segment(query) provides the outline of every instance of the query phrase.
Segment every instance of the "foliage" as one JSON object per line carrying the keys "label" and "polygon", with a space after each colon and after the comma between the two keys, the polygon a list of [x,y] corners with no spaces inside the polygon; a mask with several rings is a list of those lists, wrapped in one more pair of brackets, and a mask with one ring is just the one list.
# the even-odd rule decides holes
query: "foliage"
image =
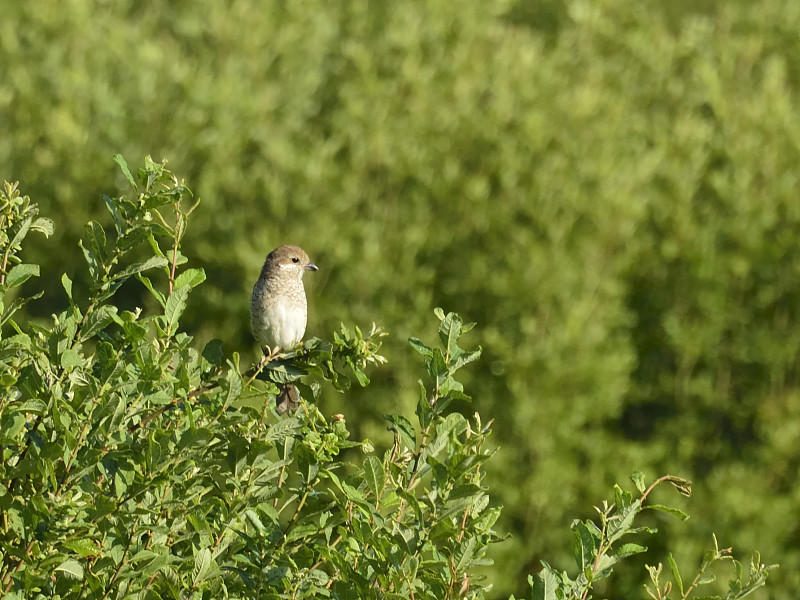
{"label": "foliage", "polygon": [[[572,559],[554,524],[567,523],[627,472],[680,473],[697,482],[690,520],[679,527],[663,524],[650,552],[670,549],[688,563],[700,561],[712,528],[726,544],[760,550],[789,564],[800,564],[800,535],[785,524],[796,521],[800,382],[800,212],[797,200],[800,127],[800,4],[783,0],[643,0],[543,0],[305,3],[200,0],[163,2],[3,1],[0,59],[7,71],[0,95],[0,120],[7,143],[0,145],[0,169],[40,202],[58,226],[49,244],[30,248],[25,263],[41,265],[43,298],[21,308],[26,319],[45,324],[64,309],[60,273],[69,274],[84,309],[91,280],[76,242],[109,188],[111,154],[168,156],[204,202],[180,246],[203,266],[208,278],[181,315],[180,324],[201,346],[218,336],[248,364],[257,351],[247,330],[247,298],[266,252],[281,243],[301,244],[323,271],[309,283],[310,332],[334,332],[340,323],[381,323],[394,333],[381,346],[389,364],[370,373],[370,388],[353,387],[345,396],[324,385],[319,394],[331,412],[346,413],[354,439],[371,438],[382,452],[385,413],[411,414],[418,400],[416,365],[404,339],[436,335],[428,316],[434,306],[456,307],[465,318],[482,324],[469,335],[486,350],[463,374],[478,411],[495,418],[490,444],[500,448],[486,482],[504,509],[497,527],[514,535],[488,549],[496,599],[518,590],[543,559],[563,565]],[[630,557],[643,568],[619,570],[607,581],[608,597],[633,597],[647,581],[648,556]],[[114,293],[119,309],[160,315],[164,310],[148,289],[131,280]],[[800,569],[783,569],[769,581],[778,598],[800,590]],[[118,173],[118,188],[126,191],[130,183]]]}
{"label": "foliage", "polygon": [[[91,220],[80,243],[92,281],[84,302],[66,273],[61,279],[69,306],[45,326],[12,319],[14,309],[37,296],[20,296],[2,313],[13,335],[0,335],[0,425],[3,460],[0,469],[0,585],[5,598],[429,598],[484,598],[491,586],[476,569],[491,564],[486,549],[501,539],[493,529],[501,508],[491,506],[483,465],[494,453],[485,446],[492,425],[451,410],[453,401],[470,401],[455,373],[481,356],[481,350],[463,350],[459,339],[475,325],[437,308],[440,348],[411,337],[410,344],[423,357],[427,378],[419,381],[416,427],[400,413],[385,415],[393,442],[380,459],[369,441],[352,443],[343,414],[326,419],[316,405],[323,380],[342,392],[350,389],[350,376],[363,386],[370,384],[364,368],[386,362],[378,352],[384,332],[374,324],[367,334],[341,326],[332,343],[313,337],[296,350],[242,372],[236,351],[227,359],[219,339],[210,341],[200,353],[179,324],[191,294],[206,278],[201,268],[189,268],[180,246],[196,204],[186,207],[193,194],[162,164],[148,159],[135,177],[119,154],[116,158],[134,196],[105,197],[112,227]],[[587,598],[594,582],[608,575],[618,560],[647,549],[632,542],[613,547],[624,536],[644,530],[633,525],[637,514],[647,507],[685,516],[678,509],[643,502],[657,484],[667,480],[688,496],[689,481],[664,476],[645,490],[644,476],[636,474],[640,499],[615,487],[615,503],[598,510],[602,524],[576,520],[572,526],[580,575],[574,580],[548,567],[530,580],[533,598]],[[21,262],[22,242],[29,230],[52,234],[52,224],[12,185],[6,184],[3,196],[1,299],[8,300],[37,269]],[[118,309],[114,293],[136,278],[152,295],[158,307],[153,313]],[[307,394],[294,414],[280,415],[275,406],[279,383],[298,384]],[[745,583],[737,562],[736,599],[763,584],[769,569],[755,563],[755,574]],[[684,599],[711,564],[726,554],[718,550],[705,563],[685,595],[673,558],[668,559]],[[660,568],[650,570],[657,600],[667,598],[669,587],[659,587]],[[359,446],[365,456],[357,465],[346,460],[346,450]]]}
{"label": "foliage", "polygon": [[[304,402],[294,415],[280,418],[274,409],[276,385],[311,374],[318,383],[328,381],[341,391],[349,388],[348,370],[362,386],[369,383],[364,367],[384,360],[378,353],[382,331],[341,330],[330,343],[314,337],[291,356],[242,374],[237,353],[227,360],[217,339],[198,352],[179,325],[190,294],[206,278],[201,268],[187,268],[180,244],[193,208],[184,207],[192,194],[163,165],[149,160],[134,178],[120,156],[116,158],[134,190],[134,197],[105,198],[114,228],[90,221],[81,242],[92,282],[86,303],[80,303],[69,277],[61,278],[70,304],[49,326],[33,325],[28,333],[11,320],[15,334],[0,341],[3,362],[2,429],[2,588],[9,598],[37,597],[249,597],[392,597],[441,598],[480,594],[481,585],[470,577],[476,565],[486,564],[486,546],[497,538],[491,528],[499,514],[482,485],[483,463],[492,453],[483,448],[489,428],[444,410],[452,399],[467,399],[453,374],[481,353],[463,351],[457,344],[464,327],[458,316],[439,312],[443,351],[414,342],[425,356],[431,388],[421,381],[420,433],[401,415],[387,415],[394,434],[394,447],[381,459],[373,455],[368,443],[351,443],[343,415],[327,421],[313,402]],[[3,228],[6,263],[19,262],[18,250],[28,228],[51,229],[13,186],[6,186]],[[136,277],[160,305],[155,314],[118,310],[112,301],[116,291]],[[21,263],[3,272],[3,293],[19,286],[34,269]],[[338,456],[346,449],[358,446],[368,453],[361,466],[350,465]],[[153,256],[133,263],[127,259],[142,246],[149,247]]]}
{"label": "foliage", "polygon": [[[550,600],[563,599],[584,600],[590,597],[596,582],[608,577],[621,560],[647,551],[646,547],[630,541],[622,542],[623,537],[638,533],[655,534],[657,530],[644,526],[634,526],[635,518],[646,509],[668,512],[684,520],[689,516],[681,510],[660,504],[644,504],[647,497],[656,487],[665,482],[671,484],[682,494],[687,496],[691,495],[691,482],[675,476],[663,476],[648,486],[642,473],[636,472],[631,476],[640,494],[639,498],[615,485],[614,503],[605,502],[595,509],[599,516],[599,523],[589,520],[575,520],[571,527],[574,539],[573,550],[579,573],[573,580],[566,571],[559,572],[543,561],[543,568],[537,575],[528,577],[532,599]],[[730,560],[734,568],[734,576],[730,579],[725,600],[736,600],[749,595],[764,585],[771,570],[776,567],[762,564],[758,552],[753,553],[748,574],[745,578],[741,564],[731,556],[731,548],[720,550],[714,535],[714,551],[707,551],[697,574],[686,588],[672,554],[668,554],[668,561],[680,600],[688,600],[699,586],[711,584],[716,580],[710,569],[717,563]],[[663,566],[660,562],[656,567],[646,566],[653,586],[646,586],[647,594],[654,600],[669,600],[674,585],[670,580],[661,585],[660,580]],[[719,595],[704,595],[705,600],[723,600]]]}

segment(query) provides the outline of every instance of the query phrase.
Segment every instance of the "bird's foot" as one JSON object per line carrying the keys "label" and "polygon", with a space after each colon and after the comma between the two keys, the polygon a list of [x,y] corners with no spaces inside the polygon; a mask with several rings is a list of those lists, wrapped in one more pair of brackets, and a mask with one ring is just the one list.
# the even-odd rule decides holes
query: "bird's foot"
{"label": "bird's foot", "polygon": [[266,364],[276,359],[281,353],[280,347],[276,345],[272,349],[268,346],[264,346],[263,349],[264,353],[259,364],[259,368],[263,368]]}

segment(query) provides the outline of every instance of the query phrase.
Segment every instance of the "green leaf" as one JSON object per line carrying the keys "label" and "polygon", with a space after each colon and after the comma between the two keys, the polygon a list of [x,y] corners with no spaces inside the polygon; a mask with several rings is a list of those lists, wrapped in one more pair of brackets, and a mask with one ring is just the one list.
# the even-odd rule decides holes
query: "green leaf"
{"label": "green leaf", "polygon": [[325,473],[330,480],[345,494],[348,499],[363,506],[372,507],[365,499],[363,495],[356,488],[342,480],[334,473],[331,471],[325,471]]}
{"label": "green leaf", "polygon": [[475,552],[477,541],[475,537],[469,537],[466,541],[461,544],[456,550],[454,554],[455,563],[455,569],[457,574],[464,572],[470,565]]}
{"label": "green leaf", "polygon": [[295,365],[284,363],[277,361],[272,362],[268,363],[263,372],[267,374],[269,379],[270,380],[276,383],[287,383],[295,381],[307,373]]}
{"label": "green leaf", "polygon": [[318,526],[313,523],[308,523],[294,527],[286,536],[285,541],[288,543],[310,537],[318,532]]}
{"label": "green leaf", "polygon": [[641,511],[641,502],[637,499],[618,513],[613,520],[609,520],[607,534],[609,543],[617,540],[630,532],[631,526],[635,517]]}
{"label": "green leaf", "polygon": [[146,225],[138,225],[132,228],[125,230],[124,234],[120,236],[117,242],[117,247],[122,253],[126,253],[143,242],[147,240],[151,232],[152,227],[151,223]]}
{"label": "green leaf", "polygon": [[61,356],[60,361],[61,366],[65,368],[75,367],[79,366],[83,364],[83,359],[80,355],[75,349],[69,348],[64,351]]}
{"label": "green leaf", "polygon": [[103,194],[102,197],[107,209],[112,216],[114,223],[116,233],[119,238],[123,233],[127,226],[125,218],[121,214],[118,204],[121,200],[113,199],[107,195]]}
{"label": "green leaf", "polygon": [[85,244],[83,240],[79,240],[79,246],[83,253],[88,266],[90,275],[93,281],[99,281],[100,275],[100,261],[98,256]]}
{"label": "green leaf", "polygon": [[438,435],[451,435],[456,437],[461,435],[467,431],[467,421],[463,415],[459,413],[450,413],[437,427],[437,431]]}
{"label": "green leaf", "polygon": [[645,476],[642,472],[637,471],[631,475],[631,479],[634,483],[637,489],[640,493],[644,493],[646,489]]}
{"label": "green leaf", "polygon": [[398,438],[402,446],[411,450],[416,449],[416,433],[412,424],[404,417],[400,415],[389,414],[385,414],[384,418],[390,423],[389,430],[393,431]]}
{"label": "green leaf", "polygon": [[433,353],[432,349],[426,345],[421,341],[417,338],[411,337],[409,340],[409,344],[419,353],[427,358],[431,357]]}
{"label": "green leaf", "polygon": [[431,422],[433,415],[425,386],[423,380],[418,380],[418,384],[420,389],[420,393],[415,412],[418,417],[420,425],[423,429],[427,428]]}
{"label": "green leaf", "polygon": [[191,287],[185,286],[181,288],[173,290],[166,302],[164,317],[164,322],[166,330],[167,336],[170,336],[177,326],[180,317],[185,309],[189,292],[191,291]]}
{"label": "green leaf", "polygon": [[477,324],[477,322],[470,322],[462,324],[461,330],[462,334],[466,333],[474,328]]}
{"label": "green leaf", "polygon": [[558,600],[557,591],[559,588],[559,580],[546,563],[543,563],[544,567],[538,574],[529,578],[531,586],[531,600]]}
{"label": "green leaf", "polygon": [[153,296],[159,303],[163,307],[165,307],[166,301],[165,295],[154,287],[150,279],[141,273],[137,273],[135,276],[150,292]]}
{"label": "green leaf", "polygon": [[68,559],[55,568],[55,572],[61,572],[71,579],[82,580],[84,576],[84,570],[82,565],[77,561],[73,559]]}
{"label": "green leaf", "polygon": [[[0,326],[10,320],[11,316],[24,305],[33,300],[40,298],[44,292],[40,292],[30,297],[18,297],[2,312],[2,316],[0,316]],[[0,308],[2,308],[2,302],[0,302]]]}
{"label": "green leaf", "polygon": [[19,411],[12,414],[4,412],[0,421],[0,440],[5,444],[16,444],[20,441],[17,437],[24,427],[27,421],[25,415]]}
{"label": "green leaf", "polygon": [[265,441],[275,442],[276,441],[281,441],[288,437],[296,435],[300,430],[302,425],[299,419],[295,417],[291,417],[289,418],[285,418],[277,422],[268,429],[265,436]]}
{"label": "green leaf", "polygon": [[426,367],[431,378],[435,380],[440,384],[444,381],[448,373],[448,368],[443,352],[438,348],[434,348],[432,357],[426,362]]}
{"label": "green leaf", "polygon": [[119,166],[122,172],[134,190],[137,189],[137,186],[134,178],[129,168],[127,163],[124,158],[121,154],[115,154],[113,159]]}
{"label": "green leaf", "polygon": [[84,226],[84,238],[88,247],[94,255],[99,265],[105,264],[107,260],[107,242],[104,229],[100,224],[95,221],[91,221]]}
{"label": "green leaf", "polygon": [[572,523],[573,539],[573,552],[577,566],[582,571],[594,562],[595,558],[600,547],[602,533],[592,521],[576,521]]}
{"label": "green leaf", "polygon": [[188,269],[176,277],[173,288],[178,289],[187,285],[193,288],[196,287],[206,280],[206,276],[205,271],[201,268],[191,268],[193,269]]}
{"label": "green leaf", "polygon": [[[702,561],[700,570],[703,571],[717,560],[716,556],[716,552],[713,550],[706,550],[703,555],[703,559]],[[715,548],[718,548],[715,534],[712,533],[715,543]]]}
{"label": "green leaf", "polygon": [[642,553],[647,551],[647,547],[634,543],[626,543],[621,545],[614,554],[615,559],[619,559],[624,558],[633,555]]}
{"label": "green leaf", "polygon": [[614,502],[618,510],[628,506],[633,502],[633,495],[631,492],[622,490],[622,489],[618,484],[614,484],[614,492],[615,498]]}
{"label": "green leaf", "polygon": [[415,556],[410,556],[405,562],[403,566],[404,571],[407,578],[412,581],[416,579],[419,566],[419,559]]}
{"label": "green leaf", "polygon": [[[187,224],[187,219],[185,214],[178,211],[175,226],[175,240],[179,242],[183,239],[186,230]],[[175,201],[176,198],[169,197],[168,201]]]}
{"label": "green leaf", "polygon": [[44,234],[47,239],[54,233],[54,223],[50,218],[40,217],[35,219],[31,225],[31,229],[39,232]]}
{"label": "green leaf", "polygon": [[8,245],[10,248],[14,248],[15,246],[19,246],[26,236],[31,226],[33,221],[33,217],[28,217],[21,221],[17,226],[16,232],[14,236]]}
{"label": "green leaf", "polygon": [[166,258],[164,253],[161,249],[155,237],[151,231],[148,237],[148,242],[154,254],[158,256]]}
{"label": "green leaf", "polygon": [[673,553],[669,553],[667,559],[670,568],[674,579],[678,587],[681,596],[684,596],[684,591],[682,579],[676,562],[672,554]]}
{"label": "green leaf", "polygon": [[445,433],[438,433],[428,444],[424,449],[422,455],[425,460],[429,457],[435,457],[447,446],[450,441],[450,437]]}
{"label": "green leaf", "polygon": [[117,308],[112,305],[102,305],[96,310],[90,312],[86,318],[86,322],[81,331],[81,341],[87,340],[106,327],[113,321],[122,327],[123,321],[117,314]]}
{"label": "green leaf", "polygon": [[251,509],[245,510],[245,515],[247,518],[256,529],[258,532],[263,533],[266,529],[260,519],[256,512]]}
{"label": "green leaf", "polygon": [[69,300],[70,304],[74,304],[72,293],[73,282],[65,272],[61,278],[62,285],[66,293]]}
{"label": "green leaf", "polygon": [[660,504],[648,504],[643,508],[650,509],[665,512],[677,517],[682,520],[687,520],[690,516],[682,510],[676,508],[667,506]]}
{"label": "green leaf", "polygon": [[501,507],[496,507],[484,511],[474,522],[476,530],[481,531],[489,531],[494,525],[500,516],[501,512]]}
{"label": "green leaf", "polygon": [[368,456],[365,460],[363,465],[364,471],[364,478],[370,490],[377,499],[382,493],[385,486],[385,474],[382,463],[375,456]]}
{"label": "green leaf", "polygon": [[[142,207],[149,210],[160,207],[167,204],[176,202],[180,196],[177,189],[174,189],[143,196],[143,200]],[[182,220],[181,213],[178,213],[174,231],[175,239],[180,241],[182,237],[180,221]]]}
{"label": "green leaf", "polygon": [[617,563],[617,557],[604,553],[598,556],[596,563],[593,568],[595,572],[593,578],[595,581],[610,575],[611,567]]}
{"label": "green leaf", "polygon": [[154,268],[167,266],[168,262],[166,258],[158,256],[154,256],[146,260],[129,266],[118,273],[114,274],[113,279],[118,280],[125,279],[131,276]]}
{"label": "green leaf", "polygon": [[212,554],[209,548],[201,548],[196,552],[195,557],[193,573],[193,584],[196,585],[203,581],[212,569]]}
{"label": "green leaf", "polygon": [[219,367],[224,359],[223,344],[222,340],[216,338],[209,341],[205,346],[202,352],[203,358],[211,364]]}
{"label": "green leaf", "polygon": [[242,392],[243,386],[242,377],[236,369],[231,368],[227,373],[225,386],[227,390],[225,405],[229,405],[237,399],[238,399]]}
{"label": "green leaf", "polygon": [[359,384],[363,387],[369,386],[370,381],[368,377],[361,368],[358,367],[351,357],[347,357],[347,362],[351,369]]}
{"label": "green leaf", "polygon": [[463,322],[457,314],[451,312],[447,314],[440,324],[439,330],[439,334],[442,344],[451,358],[456,358],[463,352],[458,346],[457,342],[461,335],[461,327]]}
{"label": "green leaf", "polygon": [[471,352],[465,353],[460,354],[452,363],[451,368],[451,372],[455,371],[466,365],[479,359],[482,354],[482,348],[480,347],[475,350]]}
{"label": "green leaf", "polygon": [[732,558],[732,562],[734,567],[735,575],[736,579],[741,580],[743,575],[743,568],[741,562],[737,560],[733,559]]}
{"label": "green leaf", "polygon": [[460,496],[456,494],[452,494],[444,504],[444,505],[440,512],[440,518],[445,518],[455,514],[463,514],[465,510],[471,509],[480,498],[484,497],[484,494],[480,491],[464,496]]}
{"label": "green leaf", "polygon": [[96,556],[100,551],[98,545],[93,540],[87,538],[65,541],[64,546],[83,557]]}
{"label": "green leaf", "polygon": [[33,264],[27,264],[23,263],[15,266],[7,273],[5,283],[8,288],[17,287],[26,281],[31,277],[38,277],[40,273],[39,265]]}

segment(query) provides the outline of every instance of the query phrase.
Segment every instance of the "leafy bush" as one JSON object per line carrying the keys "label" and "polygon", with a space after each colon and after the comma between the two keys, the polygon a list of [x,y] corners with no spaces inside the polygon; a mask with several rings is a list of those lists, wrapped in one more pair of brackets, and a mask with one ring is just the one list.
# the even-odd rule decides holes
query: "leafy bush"
{"label": "leafy bush", "polygon": [[[421,392],[418,433],[402,415],[390,415],[395,445],[383,461],[373,456],[369,443],[351,443],[342,415],[327,421],[312,402],[304,402],[296,414],[280,419],[272,406],[277,384],[316,375],[316,386],[303,387],[313,399],[323,379],[344,391],[351,385],[345,369],[366,386],[365,365],[384,361],[378,353],[382,331],[374,326],[365,334],[344,328],[329,342],[310,338],[293,359],[261,364],[256,372],[241,374],[238,353],[226,360],[217,339],[198,352],[178,324],[190,294],[206,278],[201,268],[186,268],[180,245],[191,209],[183,206],[192,194],[161,165],[151,162],[134,177],[118,158],[136,198],[105,198],[114,225],[110,233],[94,220],[87,225],[81,244],[92,280],[86,303],[79,303],[70,278],[61,278],[70,304],[48,327],[35,325],[27,333],[11,320],[16,335],[2,339],[4,399],[2,406],[4,466],[3,589],[24,598],[36,590],[47,597],[121,597],[141,591],[144,597],[243,597],[254,591],[263,598],[282,590],[293,597],[346,596],[371,597],[381,590],[397,597],[443,598],[462,586],[496,536],[490,529],[499,514],[481,485],[487,429],[445,409],[451,400],[466,398],[453,373],[480,355],[457,346],[463,327],[458,316],[439,313],[444,351],[414,342],[426,358],[432,387]],[[13,261],[27,230],[52,227],[8,186],[5,256]],[[134,277],[144,284],[160,306],[157,314],[120,310],[111,302],[116,291]],[[5,297],[38,270],[33,265],[19,264],[2,271]],[[337,458],[343,450],[358,446],[369,454],[358,469]],[[150,247],[152,257],[131,264],[126,258],[142,246]],[[21,302],[15,302],[3,314],[7,321]]]}
{"label": "leafy bush", "polygon": [[[370,384],[365,368],[385,362],[380,353],[382,329],[341,328],[331,342],[312,337],[293,353],[243,372],[238,352],[227,357],[219,340],[211,340],[200,352],[180,326],[181,315],[206,276],[202,268],[189,268],[181,246],[194,208],[191,191],[160,163],[149,161],[133,176],[122,157],[116,158],[133,196],[104,197],[112,226],[93,221],[85,227],[81,245],[92,284],[80,291],[65,273],[60,279],[69,305],[44,325],[14,319],[18,307],[39,295],[24,296],[22,286],[39,268],[21,261],[21,245],[30,231],[52,234],[52,224],[13,185],[5,184],[0,213],[0,297],[4,327],[0,345],[0,431],[3,459],[0,469],[0,584],[6,598],[429,598],[483,598],[490,586],[477,570],[488,563],[486,548],[502,539],[493,529],[501,510],[491,505],[483,467],[494,452],[485,446],[491,424],[453,412],[452,402],[469,400],[455,373],[480,357],[481,350],[463,350],[459,339],[475,325],[437,308],[439,345],[432,347],[413,337],[409,342],[423,358],[427,378],[420,381],[415,426],[401,414],[385,415],[392,441],[381,459],[374,454],[371,441],[351,442],[344,415],[325,418],[317,405],[322,382],[348,392],[352,378],[362,386]],[[684,516],[678,509],[643,502],[658,483],[669,482],[688,495],[690,482],[666,476],[647,486],[641,474],[633,476],[639,497],[616,487],[614,502],[601,505],[598,524],[588,520],[572,523],[579,573],[575,579],[548,566],[530,580],[532,598],[588,598],[595,582],[609,575],[618,560],[646,550],[636,542],[617,544],[625,535],[655,530],[633,526],[637,515],[647,507]],[[764,584],[768,571],[755,555],[746,579],[738,562],[727,599],[739,598]],[[151,294],[156,310],[121,310],[114,302],[117,291],[136,280]],[[274,406],[278,383],[297,382],[306,398],[293,415],[278,415]],[[685,592],[675,561],[668,559],[681,598],[688,598],[712,563],[730,556],[716,547]],[[671,584],[661,584],[661,566],[650,569],[653,599],[667,598]],[[354,464],[348,452],[357,447],[364,455]]]}
{"label": "leafy bush", "polygon": [[[783,0],[499,0],[442,0],[377,2],[173,0],[169,2],[31,1],[2,2],[0,57],[6,73],[0,93],[0,170],[23,185],[58,225],[49,244],[28,248],[27,263],[41,265],[43,298],[22,308],[24,320],[51,325],[50,315],[64,310],[61,273],[68,273],[84,310],[91,281],[76,242],[113,175],[109,154],[168,156],[205,203],[181,244],[209,276],[179,320],[200,347],[217,336],[249,362],[257,350],[247,330],[247,295],[267,250],[284,242],[299,243],[326,269],[309,283],[311,331],[334,332],[340,322],[381,323],[394,333],[381,347],[390,362],[345,397],[323,385],[320,395],[331,412],[346,412],[354,438],[372,437],[383,451],[383,413],[414,410],[416,366],[404,340],[436,335],[429,314],[434,306],[453,307],[482,326],[470,334],[486,353],[463,374],[480,412],[495,416],[491,443],[501,447],[486,482],[504,509],[498,525],[514,537],[489,549],[497,598],[519,589],[543,557],[561,564],[571,559],[557,529],[627,472],[680,473],[697,482],[690,521],[678,528],[661,523],[658,541],[690,560],[701,559],[712,521],[721,539],[800,565],[800,534],[792,527],[800,500],[797,466],[800,389],[800,213],[797,200],[800,127],[800,3]],[[164,312],[150,291],[132,280],[114,292],[118,310]],[[618,572],[608,595],[631,596],[648,580],[644,568]],[[783,569],[770,582],[778,597],[800,590],[800,569]],[[117,174],[118,189],[127,191],[127,179]]]}

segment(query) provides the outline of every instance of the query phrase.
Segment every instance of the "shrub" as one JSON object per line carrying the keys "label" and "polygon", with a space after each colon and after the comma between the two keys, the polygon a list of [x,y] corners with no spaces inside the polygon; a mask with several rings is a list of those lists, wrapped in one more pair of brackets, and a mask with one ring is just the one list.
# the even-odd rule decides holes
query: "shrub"
{"label": "shrub", "polygon": [[[316,404],[323,381],[345,393],[353,381],[368,386],[367,366],[381,364],[381,327],[341,329],[328,341],[312,337],[294,352],[244,371],[237,352],[226,355],[219,340],[211,340],[200,352],[180,326],[181,314],[206,277],[202,268],[190,268],[180,246],[193,210],[191,191],[161,164],[148,159],[134,177],[122,157],[116,158],[133,196],[104,197],[112,225],[89,222],[80,243],[92,284],[80,292],[65,273],[60,279],[69,305],[46,325],[15,321],[15,311],[38,295],[24,296],[22,285],[40,269],[21,260],[22,243],[31,230],[51,234],[53,226],[15,186],[6,184],[2,198],[0,290],[4,331],[0,342],[1,424],[0,507],[1,586],[6,598],[430,598],[483,598],[490,585],[479,573],[489,545],[502,539],[493,529],[501,508],[493,507],[484,480],[491,423],[453,411],[452,402],[469,400],[455,374],[482,354],[461,348],[461,336],[474,326],[437,308],[440,344],[432,347],[413,337],[409,342],[423,358],[427,378],[420,381],[415,425],[401,414],[385,415],[392,441],[381,459],[368,441],[351,442],[344,415],[326,418]],[[643,503],[654,487],[666,480],[688,495],[689,483],[677,477],[662,477],[648,487],[639,473],[633,478],[640,497],[615,487],[615,500],[599,508],[599,522],[575,521],[572,526],[579,572],[575,579],[546,565],[530,582],[532,598],[587,598],[596,581],[608,575],[618,560],[645,550],[639,543],[618,543],[625,535],[649,530],[634,526],[634,519],[646,507],[685,516],[675,508]],[[123,310],[114,303],[117,290],[138,280],[152,297],[155,311]],[[768,572],[755,555],[747,579],[738,562],[728,598],[738,598],[763,585]],[[279,415],[274,406],[277,383],[299,384],[305,399],[294,414]],[[682,598],[689,597],[709,565],[730,555],[716,547],[685,592],[673,557],[668,560]],[[667,598],[671,584],[661,584],[661,566],[650,569],[653,599]]]}

